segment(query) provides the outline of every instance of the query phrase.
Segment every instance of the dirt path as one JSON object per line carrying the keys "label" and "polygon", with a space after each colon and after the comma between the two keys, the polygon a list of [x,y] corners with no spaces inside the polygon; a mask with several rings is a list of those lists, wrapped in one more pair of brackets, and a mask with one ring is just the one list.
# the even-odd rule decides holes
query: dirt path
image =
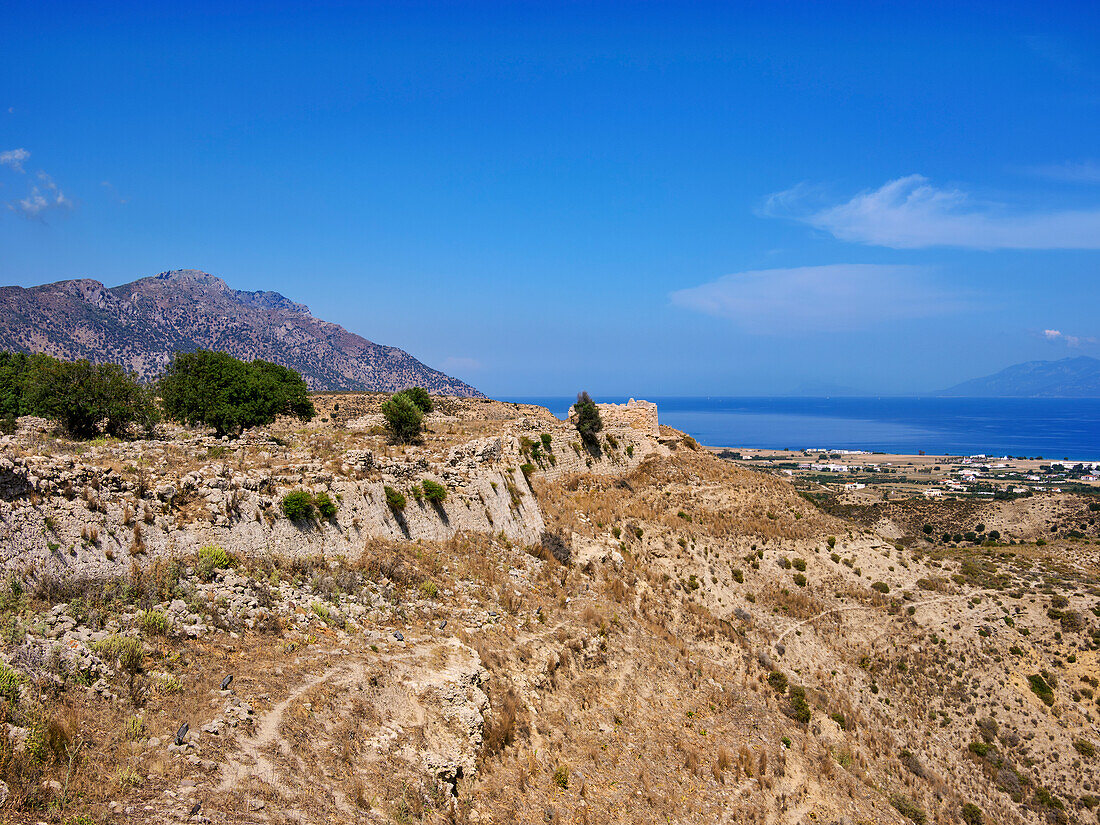
{"label": "dirt path", "polygon": [[[238,753],[229,758],[222,770],[222,777],[216,791],[223,792],[231,790],[243,780],[250,776],[259,776],[282,793],[289,793],[289,789],[279,780],[275,766],[263,751],[278,741],[279,749],[286,750],[287,746],[279,732],[286,710],[305,693],[344,671],[350,670],[345,666],[331,669],[300,684],[286,697],[261,718],[255,736],[238,740]],[[252,759],[253,765],[241,764],[240,756]]]}
{"label": "dirt path", "polygon": [[[780,644],[788,635],[806,625],[811,623],[824,616],[832,614],[855,610],[875,609],[879,605],[850,605],[822,611],[814,616],[793,625],[784,631],[777,638],[774,644]],[[966,595],[946,596],[913,603],[911,607],[919,607],[956,600],[969,599],[975,594],[964,594]]]}

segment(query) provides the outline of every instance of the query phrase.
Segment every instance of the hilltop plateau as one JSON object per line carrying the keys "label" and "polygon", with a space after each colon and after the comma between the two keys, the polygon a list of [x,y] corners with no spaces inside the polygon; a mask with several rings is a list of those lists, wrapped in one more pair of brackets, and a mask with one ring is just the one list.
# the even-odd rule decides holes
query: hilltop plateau
{"label": "hilltop plateau", "polygon": [[111,288],[91,279],[69,280],[30,288],[0,287],[0,349],[43,353],[66,360],[119,363],[143,379],[153,379],[165,368],[174,352],[211,348],[248,361],[258,358],[295,369],[312,389],[393,391],[419,385],[433,392],[462,396],[479,396],[477,389],[428,367],[399,348],[376,344],[335,324],[315,318],[306,307],[271,291],[246,292],[232,289],[221,278],[195,270],[175,270]]}
{"label": "hilltop plateau", "polygon": [[[780,476],[726,462],[660,422],[653,404],[600,405],[604,428],[595,444],[542,408],[474,398],[436,398],[422,443],[399,448],[386,442],[377,394],[321,394],[312,423],[286,419],[233,440],[163,424],[149,440],[70,442],[41,419],[21,418],[17,433],[0,437],[0,658],[0,704],[10,723],[0,734],[0,810],[9,822],[212,823],[430,822],[497,823],[1026,823],[1095,821],[1100,787],[1098,508],[1084,495],[1052,498],[1053,532],[1031,511],[1015,519],[1013,506],[1037,507],[1041,497],[968,509],[925,500],[826,512]],[[970,541],[941,540],[981,519],[1000,528]],[[293,494],[313,507],[288,509]]]}

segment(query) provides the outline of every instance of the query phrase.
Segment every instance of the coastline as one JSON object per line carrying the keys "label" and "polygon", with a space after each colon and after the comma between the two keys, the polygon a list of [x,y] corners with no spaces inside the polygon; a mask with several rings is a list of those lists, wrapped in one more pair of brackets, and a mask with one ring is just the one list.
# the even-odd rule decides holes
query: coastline
{"label": "coastline", "polygon": [[[1081,461],[1100,461],[1100,399],[884,397],[691,397],[634,395],[657,404],[661,422],[691,435],[701,444],[718,449],[802,450],[820,448],[858,450],[915,456],[920,453],[959,456],[981,454]],[[556,416],[563,419],[574,398],[565,396],[516,397],[501,400],[544,406]],[[597,396],[599,402],[625,403],[627,397]]]}

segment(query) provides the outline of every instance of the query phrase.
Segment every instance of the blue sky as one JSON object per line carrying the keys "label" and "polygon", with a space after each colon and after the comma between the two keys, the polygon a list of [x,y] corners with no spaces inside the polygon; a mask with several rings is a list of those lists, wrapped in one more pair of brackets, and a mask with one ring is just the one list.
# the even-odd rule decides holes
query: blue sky
{"label": "blue sky", "polygon": [[1100,353],[1100,5],[1093,3],[427,3],[113,4],[7,3],[0,43],[0,283],[26,285],[86,276],[114,285],[173,268],[203,268],[240,289],[274,289],[372,340],[398,346],[492,394],[724,395],[768,394],[835,384],[884,393],[932,390],[1024,360]]}

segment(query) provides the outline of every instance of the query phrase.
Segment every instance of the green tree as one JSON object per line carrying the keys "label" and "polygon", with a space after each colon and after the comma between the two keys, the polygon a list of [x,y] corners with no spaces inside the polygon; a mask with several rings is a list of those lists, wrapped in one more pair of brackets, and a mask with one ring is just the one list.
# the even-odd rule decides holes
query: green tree
{"label": "green tree", "polygon": [[603,428],[603,422],[598,408],[587,392],[580,392],[577,397],[574,407],[576,417],[575,426],[583,441],[589,448],[598,448],[598,434]]}
{"label": "green tree", "polygon": [[427,391],[420,387],[413,387],[402,391],[400,394],[405,395],[422,413],[426,414],[431,412],[433,408],[433,403],[431,397]]}
{"label": "green tree", "polygon": [[1,351],[0,356],[0,418],[14,418],[27,413],[24,404],[24,386],[30,358],[26,353]]}
{"label": "green tree", "polygon": [[90,438],[101,432],[118,437],[124,436],[133,424],[140,424],[149,432],[159,418],[152,392],[116,364],[92,364],[86,360],[67,362],[44,356],[33,356],[27,360],[23,379],[21,411],[55,420],[74,438]]}
{"label": "green tree", "polygon": [[423,414],[420,408],[404,393],[398,393],[382,404],[381,410],[386,422],[386,426],[392,439],[398,443],[411,443],[418,440],[422,430],[422,422]]}
{"label": "green tree", "polygon": [[265,361],[243,362],[225,353],[203,350],[188,353],[176,353],[158,384],[166,413],[172,419],[186,424],[212,426],[218,435],[237,434],[247,428],[269,424],[279,415],[292,415],[308,421],[315,413],[305,382],[295,370]]}

